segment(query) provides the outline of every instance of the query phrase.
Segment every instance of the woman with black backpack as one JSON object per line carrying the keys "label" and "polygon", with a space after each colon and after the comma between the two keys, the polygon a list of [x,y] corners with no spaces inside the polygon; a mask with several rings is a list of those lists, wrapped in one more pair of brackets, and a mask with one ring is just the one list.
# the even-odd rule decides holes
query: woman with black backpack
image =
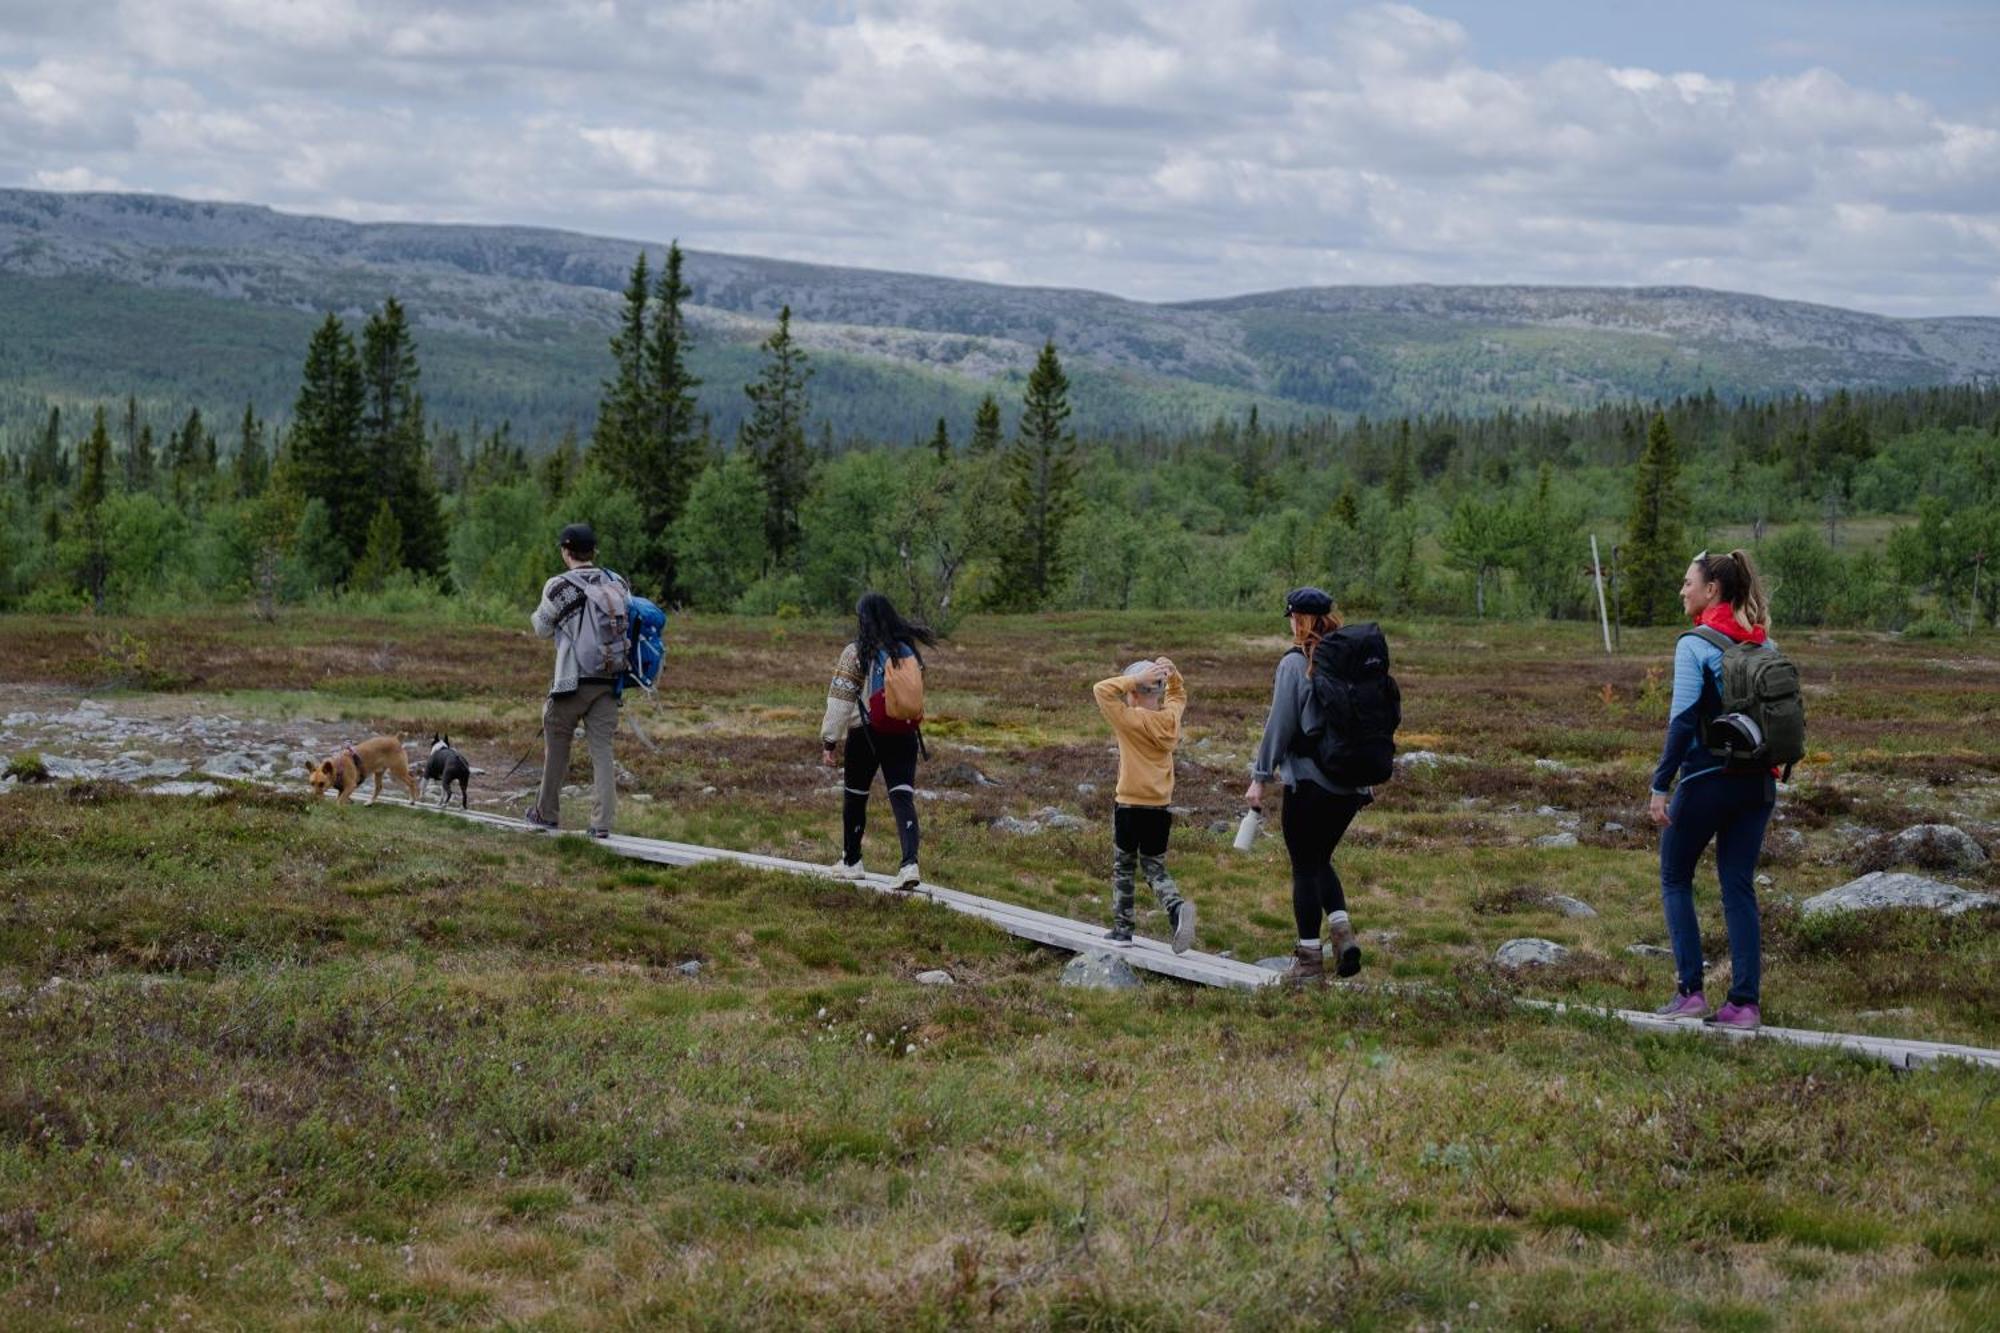
{"label": "woman with black backpack", "polygon": [[922,881],[918,866],[919,835],[914,782],[921,745],[920,733],[923,661],[918,645],[935,646],[935,634],[925,626],[904,620],[884,594],[869,591],[857,604],[857,636],[842,651],[829,687],[822,727],[823,764],[836,767],[843,738],[845,745],[842,857],[829,870],[835,878],[859,881],[865,874],[861,859],[869,796],[877,771],[881,773],[897,823],[902,863],[893,887],[912,890]]}
{"label": "woman with black backpack", "polygon": [[[1751,669],[1776,667],[1781,674],[1759,671],[1770,682],[1745,693],[1764,696],[1745,705],[1751,712],[1727,712],[1727,660],[1745,644],[1768,650],[1768,594],[1748,553],[1738,549],[1727,554],[1700,553],[1686,570],[1680,599],[1695,628],[1680,635],[1675,648],[1672,702],[1665,746],[1651,783],[1650,819],[1661,827],[1660,872],[1664,912],[1678,975],[1677,994],[1655,1012],[1671,1018],[1706,1018],[1714,1025],[1753,1030],[1760,1025],[1761,925],[1754,880],[1763,840],[1776,801],[1776,762],[1788,763],[1803,754],[1803,715],[1798,706],[1795,671],[1776,652],[1758,653]],[[1693,899],[1693,879],[1701,853],[1713,842],[1732,963],[1728,1001],[1710,1017],[1703,990],[1703,950]]]}
{"label": "woman with black backpack", "polygon": [[1279,776],[1285,788],[1281,825],[1290,862],[1297,941],[1287,980],[1298,984],[1324,980],[1326,951],[1320,939],[1324,917],[1339,976],[1352,977],[1361,967],[1361,949],[1349,917],[1342,882],[1331,861],[1334,852],[1359,810],[1373,799],[1371,790],[1337,781],[1322,770],[1310,739],[1324,732],[1326,723],[1311,684],[1314,653],[1324,639],[1343,626],[1330,595],[1316,587],[1303,587],[1290,592],[1285,604],[1294,643],[1277,666],[1271,705],[1244,798],[1251,809],[1261,812],[1265,782]]}

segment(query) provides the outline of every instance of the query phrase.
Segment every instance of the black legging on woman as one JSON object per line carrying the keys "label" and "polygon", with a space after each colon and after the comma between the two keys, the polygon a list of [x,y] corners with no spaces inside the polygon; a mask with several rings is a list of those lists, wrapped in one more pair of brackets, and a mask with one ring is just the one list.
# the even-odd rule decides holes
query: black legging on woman
{"label": "black legging on woman", "polygon": [[1334,852],[1366,798],[1356,794],[1336,794],[1309,780],[1286,788],[1281,817],[1281,827],[1292,869],[1293,903],[1299,940],[1318,940],[1324,915],[1347,910],[1342,883],[1331,861]]}
{"label": "black legging on woman", "polygon": [[918,860],[919,834],[914,785],[920,740],[915,733],[879,733],[864,725],[851,728],[845,745],[843,822],[844,861],[851,866],[860,864],[870,791],[879,768],[897,824],[904,866],[912,865]]}

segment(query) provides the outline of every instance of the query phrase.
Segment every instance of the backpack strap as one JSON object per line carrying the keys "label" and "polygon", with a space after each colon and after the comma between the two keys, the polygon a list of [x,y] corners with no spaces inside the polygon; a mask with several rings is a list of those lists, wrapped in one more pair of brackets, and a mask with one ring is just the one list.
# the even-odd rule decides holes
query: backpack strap
{"label": "backpack strap", "polygon": [[1735,640],[1709,626],[1701,625],[1687,631],[1680,637],[1696,637],[1724,652],[1736,644]]}

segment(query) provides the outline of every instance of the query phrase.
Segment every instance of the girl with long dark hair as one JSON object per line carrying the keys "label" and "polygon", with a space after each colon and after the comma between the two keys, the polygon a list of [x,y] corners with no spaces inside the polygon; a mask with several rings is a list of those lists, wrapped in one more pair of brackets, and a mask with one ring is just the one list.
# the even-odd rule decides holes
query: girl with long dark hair
{"label": "girl with long dark hair", "polygon": [[[1323,727],[1309,678],[1314,648],[1343,623],[1329,593],[1307,586],[1290,592],[1285,605],[1294,643],[1278,663],[1271,705],[1244,799],[1253,811],[1262,809],[1265,782],[1281,777],[1285,791],[1280,825],[1290,861],[1297,940],[1287,980],[1299,983],[1323,981],[1327,947],[1335,954],[1339,976],[1352,976],[1360,969],[1361,949],[1349,918],[1343,885],[1331,859],[1358,811],[1373,798],[1370,790],[1337,784],[1322,772],[1303,740]],[[1321,944],[1323,921],[1330,945]]]}
{"label": "girl with long dark hair", "polygon": [[830,768],[840,765],[840,747],[845,744],[842,857],[829,868],[835,878],[859,880],[863,877],[862,850],[870,791],[877,773],[881,774],[897,824],[902,862],[893,887],[912,890],[922,881],[918,866],[919,830],[915,799],[915,773],[922,742],[916,728],[882,716],[870,703],[883,692],[885,676],[894,664],[912,658],[920,672],[924,665],[920,646],[936,646],[936,637],[927,626],[904,619],[885,595],[871,591],[858,600],[856,636],[842,651],[830,683],[822,725],[823,763]]}
{"label": "girl with long dark hair", "polygon": [[1763,840],[1776,800],[1776,774],[1766,766],[1730,764],[1710,749],[1705,736],[1722,711],[1723,642],[1767,644],[1770,601],[1749,553],[1738,550],[1725,554],[1700,553],[1685,572],[1680,599],[1695,628],[1679,637],[1675,650],[1672,702],[1665,746],[1651,783],[1650,819],[1661,827],[1660,870],[1663,907],[1678,974],[1677,994],[1656,1012],[1675,1019],[1706,1016],[1700,929],[1693,903],[1693,877],[1702,851],[1713,841],[1732,966],[1727,1002],[1707,1021],[1720,1026],[1755,1029],[1761,1022],[1761,921],[1754,880]]}

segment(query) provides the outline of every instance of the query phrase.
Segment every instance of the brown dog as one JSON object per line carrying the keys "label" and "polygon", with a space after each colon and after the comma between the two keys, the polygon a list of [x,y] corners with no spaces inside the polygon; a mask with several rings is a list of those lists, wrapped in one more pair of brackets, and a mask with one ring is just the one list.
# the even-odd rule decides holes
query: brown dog
{"label": "brown dog", "polygon": [[382,735],[345,747],[330,758],[309,767],[309,782],[316,795],[324,795],[330,787],[337,794],[340,803],[348,803],[365,778],[374,777],[370,805],[378,798],[384,774],[405,783],[413,804],[418,798],[418,786],[409,766],[400,737]]}

